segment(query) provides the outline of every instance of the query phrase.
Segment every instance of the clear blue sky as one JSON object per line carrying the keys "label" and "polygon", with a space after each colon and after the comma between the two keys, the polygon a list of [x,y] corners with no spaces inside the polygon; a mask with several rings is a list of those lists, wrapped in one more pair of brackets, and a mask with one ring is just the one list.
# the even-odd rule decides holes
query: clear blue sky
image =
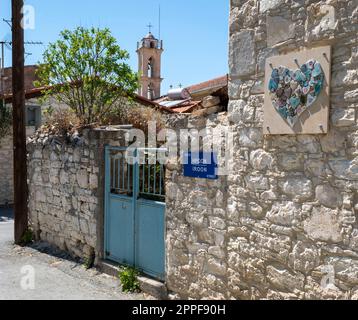
{"label": "clear blue sky", "polygon": [[[170,85],[176,86],[180,83],[185,86],[208,80],[227,73],[228,29],[229,0],[88,0],[26,0],[25,3],[34,6],[36,14],[36,23],[35,30],[27,30],[25,34],[26,40],[39,41],[44,42],[44,46],[27,46],[26,50],[33,55],[26,58],[26,64],[34,64],[41,60],[41,56],[47,44],[56,40],[60,31],[66,28],[75,28],[76,26],[110,28],[113,34],[118,40],[121,46],[129,52],[131,57],[129,62],[132,68],[137,71],[136,43],[149,31],[146,26],[150,22],[154,25],[153,32],[158,37],[158,8],[160,3],[162,12],[161,37],[164,42],[164,49],[162,67],[162,75],[165,79],[162,88],[163,94],[167,91]],[[11,0],[0,0],[0,39],[11,37],[9,28],[1,19],[11,17]],[[11,63],[11,52],[7,49],[5,62],[8,67]]]}

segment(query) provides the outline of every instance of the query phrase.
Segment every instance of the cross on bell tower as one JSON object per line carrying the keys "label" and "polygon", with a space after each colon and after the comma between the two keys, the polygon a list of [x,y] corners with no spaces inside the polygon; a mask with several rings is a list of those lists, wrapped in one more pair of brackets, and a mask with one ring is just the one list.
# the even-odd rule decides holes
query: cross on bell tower
{"label": "cross on bell tower", "polygon": [[161,77],[161,57],[163,50],[163,42],[155,38],[151,31],[153,26],[150,22],[147,26],[149,28],[149,32],[137,45],[138,62],[138,66],[140,77],[140,82],[139,95],[140,95],[151,100],[158,99],[161,95],[161,83],[163,79]]}

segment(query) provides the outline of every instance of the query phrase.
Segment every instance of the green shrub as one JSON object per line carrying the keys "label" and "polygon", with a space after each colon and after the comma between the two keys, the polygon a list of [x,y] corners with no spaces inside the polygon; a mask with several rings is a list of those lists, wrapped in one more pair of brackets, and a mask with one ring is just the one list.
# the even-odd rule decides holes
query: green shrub
{"label": "green shrub", "polygon": [[95,261],[95,254],[93,250],[92,252],[89,256],[84,258],[83,261],[83,266],[84,266],[86,270],[88,270],[92,268],[93,268]]}
{"label": "green shrub", "polygon": [[20,244],[23,246],[30,244],[34,241],[34,234],[32,230],[28,229],[24,234],[21,239]]}
{"label": "green shrub", "polygon": [[124,267],[119,273],[119,278],[121,282],[122,286],[122,291],[125,292],[136,292],[140,291],[140,287],[138,279],[139,272],[135,269],[130,267]]}

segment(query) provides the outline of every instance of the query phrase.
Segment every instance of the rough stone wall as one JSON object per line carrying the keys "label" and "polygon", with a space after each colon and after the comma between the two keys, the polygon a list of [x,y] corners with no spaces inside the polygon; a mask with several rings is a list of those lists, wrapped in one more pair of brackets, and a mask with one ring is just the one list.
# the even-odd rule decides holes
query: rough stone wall
{"label": "rough stone wall", "polygon": [[[173,165],[169,171],[167,220],[168,264],[168,288],[183,298],[290,299],[318,299],[325,298],[358,299],[358,126],[357,122],[358,92],[358,1],[266,0],[231,0],[229,65],[230,69],[229,94],[230,98],[228,118],[235,133],[234,164],[231,174],[214,182],[203,181],[182,177],[181,165]],[[333,49],[330,128],[328,135],[263,136],[264,66],[266,57],[323,44],[331,44]],[[225,121],[207,119],[207,124],[222,125]]]}
{"label": "rough stone wall", "polygon": [[[222,299],[227,297],[227,269],[226,265],[227,257],[227,200],[228,176],[222,176],[217,180],[196,179],[183,176],[183,169],[179,159],[174,157],[169,159],[166,169],[166,229],[167,277],[166,281],[168,289],[175,294],[175,298],[211,298]],[[168,118],[167,125],[170,129],[176,131],[179,137],[180,129],[198,130],[228,127],[229,123],[226,113],[214,114],[208,117],[176,115]]]}
{"label": "rough stone wall", "polygon": [[109,132],[100,130],[94,131],[85,130],[82,137],[75,136],[69,141],[65,141],[61,138],[38,133],[29,139],[28,146],[29,155],[28,162],[29,190],[29,215],[31,227],[35,234],[37,239],[45,241],[69,252],[74,256],[82,258],[90,258],[95,254],[97,258],[101,258],[103,254],[104,171],[104,145],[109,144],[115,146],[121,145],[124,140],[124,131]]}
{"label": "rough stone wall", "polygon": [[[13,188],[13,143],[12,134],[7,135],[7,136],[0,138],[0,206],[13,204],[14,191]],[[27,127],[27,135],[29,136],[34,133],[34,127]]]}
{"label": "rough stone wall", "polygon": [[13,200],[13,146],[12,135],[0,138],[0,205],[12,204]]}

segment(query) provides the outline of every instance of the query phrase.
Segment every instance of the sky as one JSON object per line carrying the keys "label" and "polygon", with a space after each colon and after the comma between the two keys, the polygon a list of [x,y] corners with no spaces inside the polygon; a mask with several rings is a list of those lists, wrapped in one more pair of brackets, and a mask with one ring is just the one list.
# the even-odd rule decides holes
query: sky
{"label": "sky", "polygon": [[[89,27],[109,28],[118,41],[121,47],[129,52],[131,58],[128,62],[134,71],[138,70],[138,66],[136,50],[137,42],[147,34],[149,22],[153,25],[152,32],[157,38],[159,33],[159,5],[161,9],[161,38],[164,43],[164,52],[162,58],[162,75],[164,79],[161,92],[165,94],[172,84],[176,88],[179,84],[187,86],[224,75],[228,72],[228,26],[229,0],[86,0],[25,0],[25,4],[33,6],[35,10],[35,30],[25,30],[25,41],[41,41],[44,45],[28,45],[25,50],[33,55],[27,55],[25,64],[34,64],[41,62],[42,54],[48,44],[57,40],[60,31],[66,28],[73,29],[78,26]],[[0,0],[0,40],[11,40],[10,28],[2,19],[11,19],[11,0]],[[11,50],[5,49],[5,66],[11,66]]]}

